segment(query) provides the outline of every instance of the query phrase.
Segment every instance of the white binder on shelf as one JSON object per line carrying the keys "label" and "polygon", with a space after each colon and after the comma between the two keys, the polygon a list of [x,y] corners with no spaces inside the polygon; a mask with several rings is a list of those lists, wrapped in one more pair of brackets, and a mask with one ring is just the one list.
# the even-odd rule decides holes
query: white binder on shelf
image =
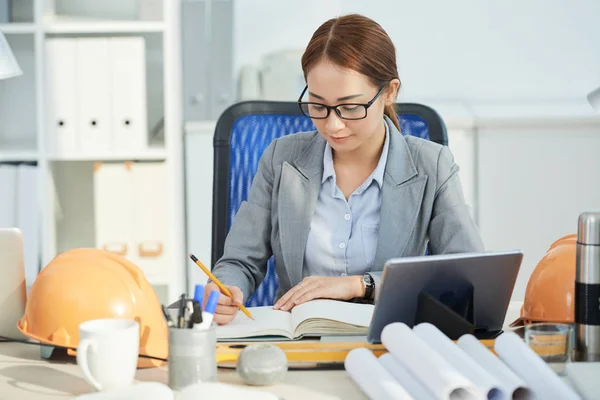
{"label": "white binder on shelf", "polygon": [[112,91],[112,127],[114,150],[118,152],[130,152],[147,150],[147,116],[145,60],[145,41],[143,37],[109,38],[110,67]]}
{"label": "white binder on shelf", "polygon": [[17,223],[17,227],[21,230],[23,239],[23,249],[26,280],[26,286],[31,287],[39,271],[40,255],[40,238],[38,210],[38,167],[33,165],[22,164],[17,167],[17,196],[18,202]]}
{"label": "white binder on shelf", "polygon": [[121,255],[133,262],[133,220],[132,216],[133,204],[133,192],[131,163],[95,163],[94,168],[94,212],[96,247]]}
{"label": "white binder on shelf", "polygon": [[133,163],[133,185],[134,189],[133,216],[135,250],[134,262],[143,269],[148,279],[152,282],[165,281],[165,275],[168,246],[166,242],[167,234],[166,213],[167,209],[166,180],[166,167],[164,162]]}
{"label": "white binder on shelf", "polygon": [[77,99],[76,78],[77,74],[76,59],[76,39],[66,38],[49,38],[45,40],[46,66],[45,72],[46,78],[46,127],[48,134],[48,151],[56,156],[76,153],[79,149],[77,109]]}
{"label": "white binder on shelf", "polygon": [[112,150],[111,131],[112,119],[111,104],[112,98],[111,94],[109,44],[109,38],[76,38],[77,43],[76,56],[79,119],[79,130],[80,148],[83,153],[106,153]]}
{"label": "white binder on shelf", "polygon": [[11,228],[16,227],[17,221],[16,217],[17,205],[17,167],[12,165],[4,164],[0,164],[0,228]]}
{"label": "white binder on shelf", "polygon": [[2,24],[9,23],[10,19],[10,17],[9,19],[11,13],[10,6],[8,0],[0,0],[0,24]]}

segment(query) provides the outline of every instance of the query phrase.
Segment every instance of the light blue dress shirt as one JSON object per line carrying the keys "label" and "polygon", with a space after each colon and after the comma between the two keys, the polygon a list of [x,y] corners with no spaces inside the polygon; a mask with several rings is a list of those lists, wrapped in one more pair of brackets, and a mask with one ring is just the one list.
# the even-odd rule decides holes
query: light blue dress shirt
{"label": "light blue dress shirt", "polygon": [[361,275],[370,270],[372,266],[378,241],[378,232],[380,219],[381,193],[389,146],[389,132],[386,124],[386,129],[383,149],[376,170],[351,194],[347,202],[342,191],[337,187],[331,147],[327,143],[324,153],[324,166],[322,182],[314,213],[312,218],[305,251],[303,276],[336,276]]}

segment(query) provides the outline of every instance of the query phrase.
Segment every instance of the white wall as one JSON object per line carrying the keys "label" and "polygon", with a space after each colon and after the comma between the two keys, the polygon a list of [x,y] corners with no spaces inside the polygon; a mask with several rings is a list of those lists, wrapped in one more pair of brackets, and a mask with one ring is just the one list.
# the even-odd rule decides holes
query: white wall
{"label": "white wall", "polygon": [[275,51],[296,48],[304,49],[315,29],[328,18],[341,14],[357,12],[377,20],[396,43],[400,76],[403,83],[402,99],[492,101],[567,99],[578,99],[600,84],[600,2],[596,0],[529,0],[525,1],[509,0],[490,2],[478,0],[459,0],[450,2],[441,0],[304,0],[300,2],[273,0],[241,1],[235,2],[234,29],[234,71],[236,81],[241,67],[249,63],[257,64],[262,55]]}
{"label": "white wall", "polygon": [[518,127],[514,129],[506,127],[480,129],[477,136],[478,150],[477,177],[479,213],[479,228],[487,248],[491,250],[521,249],[525,252],[513,299],[522,300],[532,271],[553,242],[564,235],[576,233],[578,217],[581,212],[591,210],[600,210],[600,187],[598,183],[600,160],[598,153],[600,146],[600,114],[597,122],[592,126],[549,126],[534,128]]}
{"label": "white wall", "polygon": [[262,56],[275,51],[291,49],[304,49],[316,28],[329,18],[340,13],[342,0],[304,0],[299,2],[270,0],[236,0],[234,6],[234,41],[233,45],[234,79],[238,79],[240,67],[249,64],[259,64]]}

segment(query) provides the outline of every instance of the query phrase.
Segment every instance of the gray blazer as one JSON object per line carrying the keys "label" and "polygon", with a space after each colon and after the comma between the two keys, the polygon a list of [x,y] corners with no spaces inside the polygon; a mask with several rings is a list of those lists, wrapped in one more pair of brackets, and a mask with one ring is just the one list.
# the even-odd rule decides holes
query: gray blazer
{"label": "gray blazer", "polygon": [[[241,287],[245,302],[263,280],[267,270],[267,261],[273,255],[279,285],[276,295],[276,300],[302,280],[303,259],[312,216],[320,189],[323,170],[323,157],[326,141],[317,131],[289,135],[274,140],[263,153],[247,201],[243,202],[235,217],[225,242],[223,255],[214,266],[213,273],[223,284]],[[376,290],[379,285],[384,264],[389,258],[424,255],[429,240],[430,254],[477,252],[485,251],[482,240],[465,201],[458,173],[459,168],[454,162],[453,156],[448,148],[427,140],[402,135],[388,117],[384,117],[390,133],[390,145],[383,183],[379,238],[371,273],[375,280]]]}

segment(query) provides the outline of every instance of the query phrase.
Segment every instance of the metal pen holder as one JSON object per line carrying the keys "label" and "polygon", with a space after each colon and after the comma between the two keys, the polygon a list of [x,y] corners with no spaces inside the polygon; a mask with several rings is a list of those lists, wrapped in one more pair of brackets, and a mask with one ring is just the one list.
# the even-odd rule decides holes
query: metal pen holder
{"label": "metal pen holder", "polygon": [[175,390],[182,389],[189,385],[201,382],[215,382],[217,378],[216,345],[216,325],[214,322],[208,329],[204,330],[170,328],[168,342],[169,349],[168,363],[168,382],[170,387]]}

